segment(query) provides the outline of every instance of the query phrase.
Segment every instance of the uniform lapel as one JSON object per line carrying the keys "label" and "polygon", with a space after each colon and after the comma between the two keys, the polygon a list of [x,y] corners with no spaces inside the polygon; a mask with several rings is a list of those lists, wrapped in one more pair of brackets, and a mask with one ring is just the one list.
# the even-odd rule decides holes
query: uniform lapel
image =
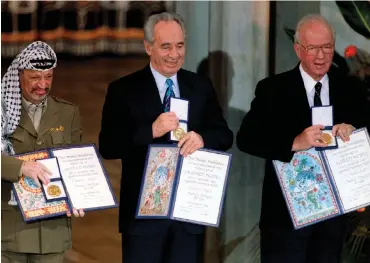
{"label": "uniform lapel", "polygon": [[36,137],[37,137],[37,133],[31,120],[27,112],[22,105],[21,110],[21,115],[22,117],[20,119],[19,126],[26,130],[27,131],[32,135]]}
{"label": "uniform lapel", "polygon": [[46,110],[42,116],[41,119],[39,129],[39,133],[38,131],[39,136],[40,136],[44,135],[47,131],[57,123],[59,119],[58,118],[58,109],[56,103],[52,98],[48,97],[47,106]]}

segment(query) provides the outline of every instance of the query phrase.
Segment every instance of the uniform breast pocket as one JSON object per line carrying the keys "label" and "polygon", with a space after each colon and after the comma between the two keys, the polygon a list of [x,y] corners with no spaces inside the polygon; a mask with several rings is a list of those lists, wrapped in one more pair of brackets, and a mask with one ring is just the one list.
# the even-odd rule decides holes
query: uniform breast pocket
{"label": "uniform breast pocket", "polygon": [[22,128],[17,128],[15,132],[10,136],[11,141],[14,148],[18,152],[25,152],[29,151],[30,147],[30,140],[28,140],[26,139],[30,137],[26,134],[26,131],[21,129]]}
{"label": "uniform breast pocket", "polygon": [[55,131],[57,132],[52,132],[50,133],[51,135],[52,144],[55,145],[61,146],[66,145],[70,145],[71,143],[71,138],[66,135],[65,132],[59,131]]}

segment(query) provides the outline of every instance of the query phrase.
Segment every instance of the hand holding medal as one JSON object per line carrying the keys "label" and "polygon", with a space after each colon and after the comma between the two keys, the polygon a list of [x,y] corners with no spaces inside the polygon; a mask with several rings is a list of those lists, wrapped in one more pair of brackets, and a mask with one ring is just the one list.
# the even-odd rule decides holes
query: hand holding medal
{"label": "hand holding medal", "polygon": [[183,128],[179,127],[177,128],[173,131],[173,134],[176,140],[180,141],[186,133]]}

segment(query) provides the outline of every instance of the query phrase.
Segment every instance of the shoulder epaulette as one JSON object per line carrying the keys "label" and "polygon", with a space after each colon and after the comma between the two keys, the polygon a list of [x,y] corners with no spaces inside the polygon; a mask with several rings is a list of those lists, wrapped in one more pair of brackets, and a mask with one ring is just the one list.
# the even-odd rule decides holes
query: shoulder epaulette
{"label": "shoulder epaulette", "polygon": [[64,103],[70,105],[74,106],[76,105],[71,102],[55,96],[51,96],[52,98],[58,102]]}

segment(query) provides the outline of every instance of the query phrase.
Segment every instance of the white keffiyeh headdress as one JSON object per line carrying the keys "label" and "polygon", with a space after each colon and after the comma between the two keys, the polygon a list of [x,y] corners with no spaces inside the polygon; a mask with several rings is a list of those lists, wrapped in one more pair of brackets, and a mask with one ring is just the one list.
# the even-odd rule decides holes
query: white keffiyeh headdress
{"label": "white keffiyeh headdress", "polygon": [[57,58],[55,53],[51,47],[45,43],[40,41],[36,41],[27,46],[12,62],[2,80],[1,87],[1,153],[8,155],[14,154],[14,150],[8,136],[13,133],[17,127],[19,123],[21,112],[21,90],[19,80],[19,70],[25,69],[42,71],[51,69],[56,67],[57,62]]}

